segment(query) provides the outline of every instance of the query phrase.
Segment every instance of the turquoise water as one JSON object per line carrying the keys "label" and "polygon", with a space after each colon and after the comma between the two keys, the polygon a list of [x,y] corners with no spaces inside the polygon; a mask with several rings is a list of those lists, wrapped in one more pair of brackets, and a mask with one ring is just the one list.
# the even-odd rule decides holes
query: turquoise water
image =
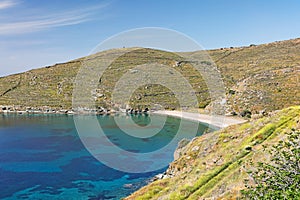
{"label": "turquoise water", "polygon": [[[16,115],[12,114],[6,115],[2,114],[0,117],[0,199],[89,199],[119,199],[128,195],[149,182],[150,178],[159,173],[163,172],[167,167],[172,158],[176,145],[173,145],[172,148],[165,152],[163,159],[153,158],[152,163],[161,162],[162,168],[150,172],[138,173],[125,172],[105,165],[94,157],[84,146],[79,136],[74,123],[73,116],[63,115]],[[120,115],[118,116],[97,116],[98,121],[110,142],[122,149],[130,152],[139,153],[143,153],[152,152],[168,144],[174,137],[179,127],[180,119],[168,117],[162,129],[157,135],[147,138],[136,138],[129,135],[120,130],[115,122],[116,119],[122,119],[126,124],[126,120],[131,119],[141,127],[147,127],[148,124],[155,119],[160,120],[160,116],[152,115],[132,115],[128,116]],[[107,153],[104,143],[97,143],[97,150],[103,154]],[[201,135],[208,127],[201,124],[196,124],[198,128],[197,135]],[[190,127],[195,125],[196,122],[185,121],[185,127],[182,128],[188,133]],[[110,155],[123,166],[122,160],[118,161],[118,155]],[[156,129],[152,125],[148,129]],[[182,137],[192,137],[188,134]],[[88,125],[85,131],[89,131]],[[134,128],[129,126],[129,130]]]}

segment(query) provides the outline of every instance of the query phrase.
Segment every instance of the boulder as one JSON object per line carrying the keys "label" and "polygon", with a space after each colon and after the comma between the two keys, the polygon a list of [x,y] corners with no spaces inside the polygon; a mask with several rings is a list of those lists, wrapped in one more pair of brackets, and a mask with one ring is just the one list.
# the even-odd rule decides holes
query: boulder
{"label": "boulder", "polygon": [[199,151],[200,147],[198,146],[194,146],[192,149],[193,152]]}
{"label": "boulder", "polygon": [[252,111],[247,110],[243,110],[240,114],[240,116],[244,117],[251,118],[252,113],[250,112]]}

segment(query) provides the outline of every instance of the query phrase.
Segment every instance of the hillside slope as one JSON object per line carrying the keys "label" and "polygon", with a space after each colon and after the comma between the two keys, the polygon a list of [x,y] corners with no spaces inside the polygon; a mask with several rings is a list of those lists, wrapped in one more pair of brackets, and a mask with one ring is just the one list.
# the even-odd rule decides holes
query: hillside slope
{"label": "hillside slope", "polygon": [[240,193],[239,191],[244,188],[244,179],[248,178],[247,170],[252,170],[250,162],[266,162],[270,159],[267,151],[263,151],[264,146],[268,150],[272,145],[285,138],[292,128],[298,130],[300,129],[300,106],[295,106],[273,113],[272,117],[267,117],[251,121],[245,124],[232,126],[222,130],[201,136],[192,140],[188,145],[180,149],[180,157],[170,164],[164,179],[155,181],[149,185],[137,191],[125,199],[139,199],[143,200],[150,199],[196,199],[227,199],[236,198]]}
{"label": "hillside slope", "polygon": [[300,95],[300,39],[294,39],[255,46],[252,45],[248,47],[218,50],[208,52],[219,67],[224,77],[224,81],[227,87],[229,106],[229,110],[242,111],[240,110],[248,109],[254,112],[264,110],[277,110],[288,106],[299,105]]}
{"label": "hillside slope", "polygon": [[[300,39],[291,40],[261,45],[237,48],[225,48],[207,51],[218,67],[223,77],[227,95],[227,113],[235,112],[240,113],[246,110],[256,113],[264,111],[270,111],[300,104]],[[69,62],[32,70],[23,73],[0,78],[0,105],[18,105],[22,107],[38,107],[49,106],[53,108],[66,109],[71,109],[72,105],[72,97],[73,85],[76,75],[84,60],[90,59],[94,62],[101,62],[96,54],[86,58],[82,58]],[[115,61],[107,70],[102,77],[95,95],[97,98],[97,105],[109,108],[113,107],[111,100],[111,93],[115,84],[121,76],[137,65],[141,64],[154,62],[167,65],[172,67],[184,76],[191,84],[198,98],[200,108],[209,108],[210,98],[206,85],[201,76],[192,66],[188,61],[183,60],[183,58],[176,54],[152,49],[133,49],[130,53],[126,54]],[[179,107],[178,101],[170,90],[164,87],[157,85],[149,85],[144,87],[140,87],[132,96],[131,103],[131,107],[148,107],[156,103],[160,104],[167,109],[175,109]],[[121,49],[107,51],[107,54],[113,54],[124,50]],[[192,52],[185,55],[201,56],[202,52]],[[176,63],[183,61],[181,65],[176,67]]]}
{"label": "hillside slope", "polygon": [[[72,103],[73,84],[80,68],[84,65],[87,60],[92,63],[101,63],[103,58],[97,54],[88,57],[65,63],[33,70],[23,73],[0,78],[0,105],[16,105],[36,107],[49,106],[53,108],[58,108],[71,109]],[[177,54],[157,50],[147,49],[136,49],[132,48],[130,52],[120,57],[112,63],[104,73],[97,89],[97,104],[106,108],[113,107],[111,100],[111,94],[116,83],[126,72],[130,72],[135,66],[153,62],[172,66],[180,58]],[[149,103],[158,103],[167,108],[173,108],[178,107],[178,102],[175,98],[174,94],[168,89],[158,85],[149,85],[138,89],[133,95],[132,102],[134,107],[140,106],[147,107]],[[190,82],[193,87],[198,91],[204,91],[202,96],[199,95],[199,101],[206,105],[209,103],[207,89],[200,75],[192,67],[188,65],[178,69]],[[113,55],[129,49],[116,49],[98,53],[101,55],[106,54]]]}

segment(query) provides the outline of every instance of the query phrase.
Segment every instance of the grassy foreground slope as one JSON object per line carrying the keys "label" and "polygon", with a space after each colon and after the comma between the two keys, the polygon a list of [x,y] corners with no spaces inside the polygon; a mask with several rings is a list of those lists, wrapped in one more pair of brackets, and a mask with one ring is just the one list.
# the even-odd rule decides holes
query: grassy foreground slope
{"label": "grassy foreground slope", "polygon": [[180,150],[180,157],[171,163],[167,171],[168,178],[156,181],[134,193],[125,199],[139,199],[143,200],[148,199],[177,199],[234,199],[240,195],[240,190],[244,188],[244,180],[249,178],[247,172],[252,169],[251,161],[255,162],[268,162],[270,159],[269,154],[263,151],[264,147],[267,149],[281,140],[283,140],[292,129],[300,130],[300,106],[294,106],[280,111],[274,112],[271,117],[266,117],[251,121],[245,124],[232,126],[222,130],[201,136],[195,139]]}
{"label": "grassy foreground slope", "polygon": [[[291,40],[271,43],[262,45],[236,48],[225,48],[214,50],[209,50],[208,53],[219,68],[223,78],[227,95],[227,113],[234,112],[239,113],[246,110],[250,110],[253,114],[264,110],[270,111],[300,104],[300,39]],[[72,105],[72,97],[73,85],[76,75],[84,60],[89,59],[96,63],[101,61],[96,54],[86,58],[81,58],[70,62],[58,64],[18,74],[0,78],[0,105],[13,105],[37,107],[48,106],[55,108],[71,109]],[[191,84],[198,98],[200,108],[204,108],[208,106],[210,102],[210,98],[205,84],[200,74],[196,72],[189,62],[176,54],[150,49],[132,49],[132,51],[119,58],[108,68],[99,82],[98,89],[94,92],[98,105],[109,108],[113,107],[111,100],[111,93],[115,84],[125,72],[136,73],[132,69],[137,65],[154,62],[166,65],[172,67],[184,76]],[[178,102],[172,92],[166,88],[158,85],[150,85],[138,88],[132,96],[130,104],[134,107],[146,107],[151,105],[157,103],[168,109],[174,109],[178,108]],[[105,52],[111,54],[124,51],[124,49],[116,49]],[[193,52],[186,55],[200,56],[203,52]],[[182,64],[177,65],[178,61]]]}

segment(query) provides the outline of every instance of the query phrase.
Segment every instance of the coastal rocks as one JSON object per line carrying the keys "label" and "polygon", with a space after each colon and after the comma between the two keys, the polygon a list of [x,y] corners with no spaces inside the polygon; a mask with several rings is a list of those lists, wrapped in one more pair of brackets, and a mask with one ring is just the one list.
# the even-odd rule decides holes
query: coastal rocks
{"label": "coastal rocks", "polygon": [[199,151],[200,147],[199,146],[195,146],[192,148],[192,152],[196,152]]}
{"label": "coastal rocks", "polygon": [[183,138],[178,144],[178,145],[174,153],[174,160],[176,160],[181,157],[181,155],[185,152],[185,148],[190,142],[191,141],[185,138]]}
{"label": "coastal rocks", "polygon": [[133,186],[133,184],[125,184],[122,186],[126,189],[131,189]]}
{"label": "coastal rocks", "polygon": [[247,110],[243,110],[240,114],[241,117],[244,117],[251,118],[251,114],[252,115],[251,111]]}
{"label": "coastal rocks", "polygon": [[151,182],[153,182],[158,180],[167,179],[165,178],[169,178],[173,177],[169,174],[166,173],[168,172],[163,172],[165,173],[158,174],[153,177],[150,181]]}
{"label": "coastal rocks", "polygon": [[256,113],[251,115],[252,120],[253,119],[257,119],[268,116],[270,114],[265,110],[267,109],[263,109],[263,110],[258,111],[258,114],[256,111]]}
{"label": "coastal rocks", "polygon": [[266,110],[267,109],[262,109],[264,110],[259,111],[259,114],[263,116],[267,116],[268,114]]}
{"label": "coastal rocks", "polygon": [[15,111],[16,110],[18,109],[14,108],[14,106],[0,106],[0,111],[2,111],[2,113],[6,113]]}
{"label": "coastal rocks", "polygon": [[15,105],[12,106],[8,105],[0,105],[0,113],[11,113],[24,114],[28,113],[29,114],[66,114],[70,115],[77,114],[88,114],[105,115],[109,115],[116,114],[121,112],[125,112],[128,114],[141,114],[148,115],[148,112],[150,112],[150,110],[147,106],[145,109],[129,109],[123,110],[116,106],[116,107],[112,108],[108,108],[106,109],[102,107],[92,108],[82,107],[72,108],[66,109],[66,108],[62,106],[59,108],[53,108],[49,106],[32,107],[28,106],[27,107]]}
{"label": "coastal rocks", "polygon": [[52,108],[48,106],[34,107],[24,107],[15,105],[13,106],[0,106],[0,112],[5,113],[25,114],[73,114],[76,113],[72,110],[64,109]]}
{"label": "coastal rocks", "polygon": [[127,108],[126,111],[126,113],[131,114],[137,114],[148,113],[150,111],[149,108],[146,107],[144,110],[140,109]]}
{"label": "coastal rocks", "polygon": [[1,110],[2,112],[7,110],[6,106],[1,106],[0,108],[0,112]]}

